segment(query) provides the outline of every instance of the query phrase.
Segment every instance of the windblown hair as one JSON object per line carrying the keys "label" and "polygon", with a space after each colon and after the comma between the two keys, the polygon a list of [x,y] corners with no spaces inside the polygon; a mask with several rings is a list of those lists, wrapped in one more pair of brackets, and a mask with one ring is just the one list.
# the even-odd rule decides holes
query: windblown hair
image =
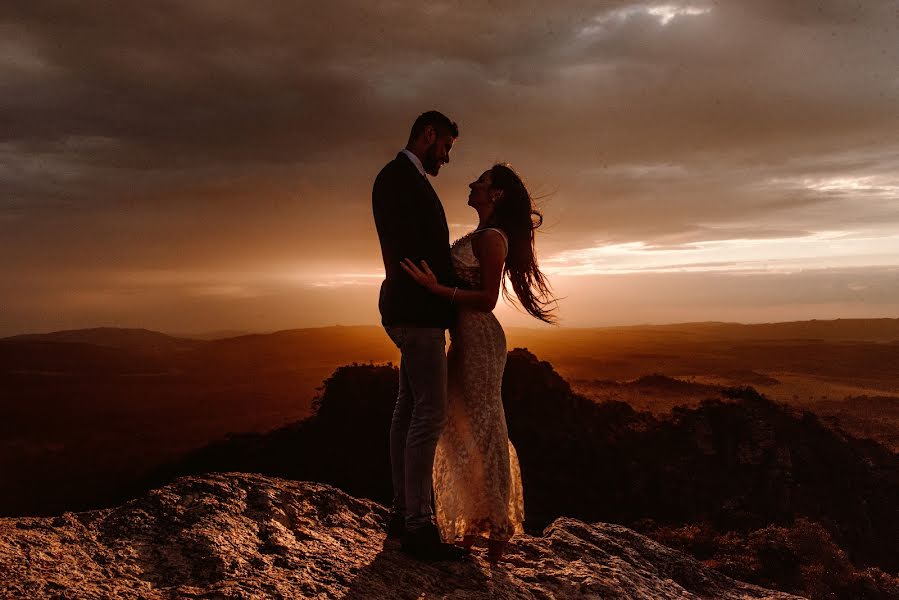
{"label": "windblown hair", "polygon": [[504,271],[503,297],[514,304],[514,300],[505,284],[507,278],[519,302],[526,312],[543,322],[554,323],[558,320],[553,312],[557,302],[544,275],[538,267],[535,251],[535,230],[543,224],[543,214],[537,209],[521,178],[510,165],[501,163],[493,166],[491,172],[493,189],[502,191],[502,196],[496,203],[492,224],[501,229],[507,234],[509,245]]}
{"label": "windblown hair", "polygon": [[438,111],[434,110],[423,113],[418,116],[411,129],[409,138],[409,142],[415,141],[423,132],[427,126],[432,126],[439,135],[451,134],[456,139],[459,135],[459,130],[457,124]]}

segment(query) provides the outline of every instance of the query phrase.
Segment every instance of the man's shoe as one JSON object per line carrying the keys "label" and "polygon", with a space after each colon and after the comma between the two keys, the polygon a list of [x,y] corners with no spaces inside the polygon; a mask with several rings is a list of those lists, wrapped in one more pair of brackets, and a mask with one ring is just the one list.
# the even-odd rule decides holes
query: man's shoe
{"label": "man's shoe", "polygon": [[402,539],[402,551],[415,559],[429,562],[444,561],[455,561],[463,559],[469,552],[452,544],[446,544],[441,541],[436,525],[431,524],[412,530],[407,530]]}
{"label": "man's shoe", "polygon": [[403,514],[399,513],[391,513],[388,519],[387,528],[387,539],[398,541],[402,539],[406,532],[405,521]]}

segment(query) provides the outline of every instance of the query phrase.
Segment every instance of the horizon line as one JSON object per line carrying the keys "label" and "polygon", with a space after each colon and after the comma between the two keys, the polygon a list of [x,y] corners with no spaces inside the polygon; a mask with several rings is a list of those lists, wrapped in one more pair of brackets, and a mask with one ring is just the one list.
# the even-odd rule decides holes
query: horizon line
{"label": "horizon line", "polygon": [[[32,331],[1,336],[0,341],[25,336],[33,336],[100,330],[145,331],[164,335],[175,338],[195,338],[224,339],[252,335],[270,335],[292,331],[340,328],[382,328],[381,324],[374,323],[352,324],[335,323],[327,325],[283,328],[267,330],[243,330],[239,328],[190,332],[173,332],[142,327],[135,327],[112,325],[102,325],[45,331]],[[505,327],[506,330],[516,330],[539,331],[615,329],[653,327],[697,326],[718,325],[739,325],[746,326],[777,325],[818,322],[819,323],[831,323],[841,321],[852,321],[859,322],[870,321],[899,320],[897,316],[883,316],[881,317],[854,317],[844,318],[840,317],[825,319],[814,318],[802,320],[774,321],[751,321],[747,322],[711,320],[704,321],[662,322],[647,322],[609,325],[565,326],[513,326]],[[210,338],[214,335],[224,335],[220,338]]]}

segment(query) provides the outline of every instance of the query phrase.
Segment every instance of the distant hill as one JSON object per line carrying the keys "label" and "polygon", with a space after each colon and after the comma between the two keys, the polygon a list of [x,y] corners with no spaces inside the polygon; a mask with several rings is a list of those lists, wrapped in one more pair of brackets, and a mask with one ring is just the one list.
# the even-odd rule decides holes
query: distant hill
{"label": "distant hill", "polygon": [[321,366],[333,369],[337,365],[352,362],[389,361],[398,358],[399,353],[382,328],[371,326],[335,326],[333,327],[284,330],[266,334],[252,334],[206,342],[194,355],[191,360],[198,363],[215,364],[219,368],[232,366],[243,369],[247,365],[268,365]]}
{"label": "distant hill", "polygon": [[842,319],[838,320],[764,324],[703,323],[574,329],[510,329],[506,332],[509,345],[525,347],[550,361],[569,380],[604,379],[621,381],[634,380],[650,372],[683,379],[696,378],[696,383],[723,383],[727,385],[751,385],[780,400],[819,398],[823,395],[840,398],[845,396],[899,394],[899,319]]}
{"label": "distant hill", "polygon": [[249,335],[259,332],[256,332],[245,330],[226,329],[222,330],[196,333],[169,333],[174,337],[186,339],[207,340],[213,340]]}
{"label": "distant hill", "polygon": [[762,339],[818,339],[824,341],[856,341],[891,342],[899,340],[899,318],[881,318],[879,319],[851,319],[819,320],[773,323],[723,326],[716,329],[721,333],[731,330],[747,339],[751,338]]}
{"label": "distant hill", "polygon": [[[156,373],[169,370],[173,367],[157,355],[139,348],[119,348],[72,341],[64,342],[44,341],[38,338],[0,340],[0,375],[22,375],[55,377],[61,375],[82,377],[102,374],[113,375],[126,375],[144,373]],[[28,391],[29,382],[14,379],[7,381],[0,379],[0,391],[4,391],[13,396]]]}
{"label": "distant hill", "polygon": [[313,364],[332,368],[339,364],[357,361],[382,361],[391,360],[398,356],[398,352],[380,326],[333,326],[329,327],[285,330],[262,334],[245,334],[207,340],[181,338],[146,329],[98,328],[59,331],[48,333],[18,335],[0,339],[0,343],[17,344],[29,344],[28,348],[39,353],[32,362],[40,362],[40,348],[45,348],[50,355],[61,352],[51,344],[87,344],[100,347],[160,354],[187,354],[178,358],[193,366],[214,364],[217,369],[232,364],[240,368],[262,364],[302,364],[307,367]]}
{"label": "distant hill", "polygon": [[329,373],[336,365],[354,362],[389,361],[398,359],[398,351],[380,327],[336,327],[287,330],[264,334],[249,334],[214,340],[183,339],[144,329],[99,328],[61,331],[41,334],[25,334],[0,339],[0,371],[20,371],[53,373],[66,372],[75,374],[83,367],[91,372],[99,368],[107,372],[131,373],[152,371],[234,373],[256,373],[290,370],[326,369]]}
{"label": "distant hill", "polygon": [[[810,349],[821,348],[822,343],[836,344],[842,350],[860,348],[866,351],[872,343],[880,346],[882,351],[899,356],[899,319],[846,319],[760,324],[747,324],[714,322],[586,328],[507,328],[509,346],[527,347],[552,360],[556,366],[586,361],[594,368],[601,365],[595,359],[609,356],[613,367],[623,362],[638,363],[636,373],[619,373],[615,380],[634,379],[652,371],[671,376],[666,370],[648,368],[653,362],[662,367],[691,356],[677,356],[676,352],[696,349],[700,346],[726,356],[738,350],[741,358],[746,358],[748,353],[770,354],[770,344],[806,353]],[[249,351],[270,352],[266,348],[278,347],[304,353],[304,358],[325,361],[336,358],[331,367],[341,362],[379,360],[398,354],[381,327],[374,326],[336,326],[294,329],[258,334],[225,331],[202,337],[178,337],[145,329],[126,329],[106,327],[0,337],[0,341],[34,341],[91,344],[106,347],[161,352],[200,349],[208,345],[208,352],[228,354],[240,346]],[[731,372],[758,368],[750,363],[727,366]],[[720,348],[709,348],[708,344],[731,344]],[[791,356],[792,364],[802,357]],[[704,364],[714,364],[715,360],[706,360]]]}
{"label": "distant hill", "polygon": [[86,329],[66,330],[40,334],[23,334],[0,339],[0,341],[15,342],[46,342],[90,344],[103,347],[158,352],[166,352],[190,350],[202,345],[202,341],[174,337],[158,332],[145,329],[132,329],[108,327]]}
{"label": "distant hill", "polygon": [[339,364],[396,360],[398,352],[381,328],[336,327],[276,332],[209,341],[184,340],[144,330],[89,330],[8,338],[0,341],[0,514],[44,514],[98,507],[127,499],[148,470],[233,431],[264,432],[307,417],[317,389]]}
{"label": "distant hill", "polygon": [[550,334],[563,332],[602,332],[610,334],[635,334],[639,335],[708,337],[747,340],[797,340],[890,342],[899,340],[899,318],[878,318],[874,319],[844,319],[745,324],[728,322],[701,322],[655,325],[639,325],[589,328],[575,328],[531,330],[517,327],[514,331]]}
{"label": "distant hill", "polygon": [[[642,325],[563,328],[508,328],[507,333],[520,338],[548,338],[562,336],[580,337],[586,335],[604,334],[611,336],[654,336],[677,338],[691,337],[697,339],[706,338],[756,340],[795,340],[899,342],[899,318],[878,318],[874,319],[843,319],[747,324],[728,322],[695,322],[655,325]],[[380,326],[336,326],[291,329],[262,334],[240,330],[227,329],[196,334],[182,334],[172,335],[141,328],[100,327],[15,335],[0,340],[31,340],[86,343],[112,347],[149,347],[242,337],[272,335],[277,336],[292,335],[324,337],[335,334],[384,332]]]}

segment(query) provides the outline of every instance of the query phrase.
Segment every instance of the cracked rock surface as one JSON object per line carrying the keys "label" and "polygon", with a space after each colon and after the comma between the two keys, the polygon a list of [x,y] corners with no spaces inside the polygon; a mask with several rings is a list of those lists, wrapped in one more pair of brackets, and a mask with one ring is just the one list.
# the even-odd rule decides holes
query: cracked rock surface
{"label": "cracked rock surface", "polygon": [[432,599],[517,598],[688,599],[796,599],[790,595],[735,581],[686,556],[621,526],[603,523],[588,524],[568,518],[556,519],[539,538],[523,535],[514,538],[503,564],[491,569],[481,548],[464,562],[424,564],[407,557],[385,541],[383,530],[387,510],[375,502],[354,498],[331,486],[241,473],[220,473],[183,478],[115,508],[45,518],[25,517],[0,519],[0,598],[44,599],[140,598],[145,599],[384,598]]}

